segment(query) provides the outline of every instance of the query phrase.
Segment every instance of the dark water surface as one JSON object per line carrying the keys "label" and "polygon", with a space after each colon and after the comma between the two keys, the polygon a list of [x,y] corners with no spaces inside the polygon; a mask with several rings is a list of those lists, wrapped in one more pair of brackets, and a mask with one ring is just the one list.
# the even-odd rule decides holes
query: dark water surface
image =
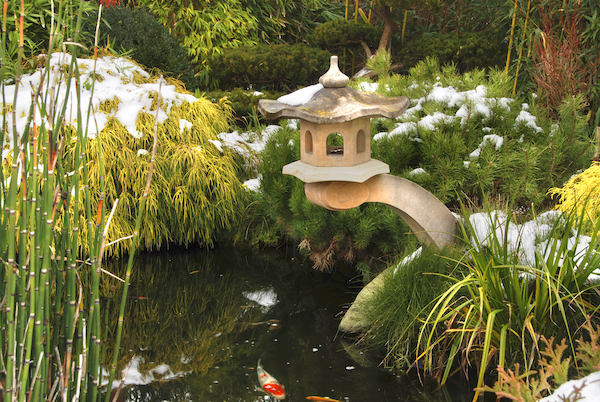
{"label": "dark water surface", "polygon": [[[448,402],[471,401],[472,395],[465,384],[456,384],[438,390],[421,384],[415,374],[398,377],[378,367],[376,361],[357,351],[346,352],[345,341],[336,331],[342,313],[356,295],[360,285],[350,267],[338,267],[334,273],[328,274],[313,270],[310,263],[290,250],[243,252],[227,248],[218,248],[211,251],[175,250],[142,254],[136,258],[129,294],[119,366],[120,371],[133,361],[128,381],[136,383],[124,386],[119,401],[256,401],[275,400],[256,390],[258,382],[255,368],[259,357],[265,369],[285,386],[288,401],[305,401],[307,396],[322,396],[351,402],[380,401],[441,401]],[[107,269],[122,275],[126,261],[117,260],[106,263]],[[106,295],[114,283],[108,279],[102,286]],[[114,305],[110,311],[110,320],[116,319],[117,309]]]}

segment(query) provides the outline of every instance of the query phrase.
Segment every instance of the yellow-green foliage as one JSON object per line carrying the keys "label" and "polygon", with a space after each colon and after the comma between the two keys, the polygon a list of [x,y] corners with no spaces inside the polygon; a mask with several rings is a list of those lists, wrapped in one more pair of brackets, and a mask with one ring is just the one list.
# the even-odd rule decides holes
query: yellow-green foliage
{"label": "yellow-green foliage", "polygon": [[[171,107],[167,119],[158,125],[158,137],[156,159],[141,232],[141,247],[152,248],[171,242],[187,245],[194,242],[204,245],[211,245],[220,230],[230,226],[241,209],[239,202],[244,187],[236,175],[236,169],[232,153],[225,148],[221,151],[211,141],[217,141],[217,134],[227,129],[232,110],[225,104],[215,104],[206,99],[199,99],[193,103],[186,102]],[[96,214],[100,190],[100,159],[105,169],[105,191],[104,202],[109,212],[118,197],[118,206],[108,233],[107,243],[133,234],[139,202],[145,188],[152,150],[155,115],[141,110],[136,121],[136,128],[142,136],[136,139],[115,117],[110,117],[100,135],[88,141],[86,153],[90,161],[88,166],[90,191],[95,200],[91,213]],[[109,246],[105,252],[110,255],[119,255],[130,247],[130,239]],[[186,120],[191,126],[179,126],[182,119]],[[74,152],[73,143],[66,153]],[[161,102],[161,108],[166,111],[166,103]]]}
{"label": "yellow-green foliage", "polygon": [[573,177],[561,188],[551,188],[548,193],[553,197],[557,195],[559,203],[556,208],[564,212],[576,212],[577,216],[581,216],[583,211],[587,223],[595,223],[600,216],[600,163],[594,162],[591,167],[579,174]]}

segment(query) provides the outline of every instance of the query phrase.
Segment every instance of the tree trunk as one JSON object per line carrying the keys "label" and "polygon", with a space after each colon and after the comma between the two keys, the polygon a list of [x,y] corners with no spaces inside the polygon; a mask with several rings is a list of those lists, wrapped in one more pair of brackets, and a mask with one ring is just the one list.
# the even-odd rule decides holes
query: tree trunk
{"label": "tree trunk", "polygon": [[380,40],[378,48],[376,54],[382,50],[389,50],[393,33],[396,27],[390,7],[386,5],[382,5],[381,10],[381,16],[384,21],[384,26],[383,33]]}

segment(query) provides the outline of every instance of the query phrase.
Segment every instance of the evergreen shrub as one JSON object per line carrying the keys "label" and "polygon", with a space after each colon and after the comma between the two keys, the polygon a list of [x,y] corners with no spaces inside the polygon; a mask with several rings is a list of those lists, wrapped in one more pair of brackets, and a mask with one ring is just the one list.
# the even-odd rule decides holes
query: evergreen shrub
{"label": "evergreen shrub", "polygon": [[568,182],[562,187],[557,187],[549,189],[549,194],[558,199],[559,204],[556,208],[565,213],[570,211],[575,210],[578,215],[583,217],[589,227],[594,225],[600,217],[600,163],[594,162],[588,169],[570,178]]}
{"label": "evergreen shrub", "polygon": [[[104,57],[98,60],[96,72],[84,67],[80,60],[81,82],[90,82],[93,76],[106,81],[110,75],[112,80],[118,79],[123,88],[114,98],[102,101],[97,112],[96,121],[106,121],[100,132],[86,143],[85,154],[91,156],[88,164],[89,190],[93,197],[90,209],[95,215],[102,196],[104,205],[114,205],[118,197],[118,213],[114,216],[108,234],[108,242],[122,239],[106,249],[106,255],[118,256],[129,250],[132,241],[126,237],[134,231],[139,201],[145,189],[155,128],[156,108],[160,107],[157,140],[157,150],[154,160],[153,178],[147,198],[143,225],[140,231],[140,246],[148,250],[171,244],[210,246],[220,239],[222,232],[233,226],[243,208],[244,187],[239,178],[240,168],[233,152],[221,146],[217,135],[229,128],[231,109],[225,102],[214,103],[205,98],[198,99],[174,85],[162,85],[160,106],[156,103],[158,95],[156,88],[159,77],[148,74],[136,65],[121,58]],[[79,142],[68,142],[62,159],[69,161],[81,152]],[[128,115],[122,120],[123,113],[131,113],[131,105],[126,96],[135,91],[134,101],[139,102],[135,118]],[[72,121],[65,121],[68,130]],[[87,235],[87,226],[82,231]]]}
{"label": "evergreen shrub", "polygon": [[337,19],[332,21],[322,24],[314,29],[313,33],[310,35],[309,40],[312,45],[327,49],[338,48],[344,46],[360,44],[362,41],[371,48],[377,46],[382,33],[382,29],[368,24],[349,21],[342,19]]}
{"label": "evergreen shrub", "polygon": [[512,198],[521,207],[539,206],[548,201],[547,190],[560,185],[579,169],[585,166],[591,155],[591,148],[588,140],[583,98],[577,97],[568,99],[563,103],[559,120],[549,120],[544,108],[538,104],[533,95],[528,102],[510,97],[511,84],[502,71],[491,69],[487,75],[482,69],[460,74],[453,65],[441,66],[437,60],[430,58],[411,69],[408,75],[394,75],[381,81],[380,90],[389,96],[409,96],[412,107],[395,121],[384,121],[375,126],[376,131],[386,130],[375,135],[372,144],[373,156],[390,165],[391,173],[410,179],[425,188],[445,203],[452,206],[460,199],[482,200],[484,196],[492,198]]}
{"label": "evergreen shrub", "polygon": [[[157,68],[167,75],[178,79],[183,82],[188,90],[193,92],[199,85],[199,79],[195,77],[194,67],[188,58],[187,52],[165,26],[160,23],[154,16],[142,8],[117,7],[105,8],[102,13],[102,17],[105,23],[100,26],[100,34],[99,46],[108,46],[118,52],[125,53],[138,63],[149,69]],[[93,36],[95,24],[88,23],[83,27]]]}
{"label": "evergreen shrub", "polygon": [[454,63],[461,72],[477,68],[482,68],[502,65],[506,58],[506,45],[500,42],[497,34],[492,31],[484,31],[480,32],[469,32],[459,33],[455,32],[427,35],[404,44],[398,55],[406,68],[414,67],[419,61],[425,60],[428,56],[437,58],[441,64]]}
{"label": "evergreen shrub", "polygon": [[266,45],[246,46],[225,50],[220,54],[213,56],[208,63],[212,80],[216,80],[219,86],[223,89],[238,86],[257,86],[269,88],[276,90],[283,89],[288,90],[297,86],[311,85],[317,82],[320,76],[328,70],[329,66],[330,53],[319,49],[300,44],[296,45],[277,44],[279,45]]}
{"label": "evergreen shrub", "polygon": [[[211,141],[218,141],[217,134],[227,129],[229,108],[225,105],[214,104],[206,99],[200,99],[194,103],[185,103],[172,107],[167,119],[159,125],[156,163],[143,227],[140,233],[142,247],[149,250],[173,243],[187,246],[191,244],[210,246],[219,239],[222,231],[233,225],[238,216],[242,201],[243,187],[238,178],[239,171],[234,154],[226,149],[220,150]],[[90,141],[86,152],[93,155],[101,152],[106,173],[105,201],[112,205],[115,198],[119,198],[120,215],[115,216],[109,232],[109,239],[118,239],[132,232],[137,210],[137,201],[146,184],[143,174],[150,161],[150,155],[139,151],[151,149],[154,124],[154,113],[139,112],[136,124],[137,128],[142,134],[141,138],[135,138],[116,118],[110,118],[97,141]],[[90,163],[91,192],[100,195],[100,188],[95,184],[100,172],[98,159]],[[128,249],[129,241],[123,241],[106,250],[109,255],[120,255]],[[181,120],[191,123],[189,128],[181,128]]]}
{"label": "evergreen shrub", "polygon": [[[253,210],[266,214],[251,218],[247,218],[249,222],[246,232],[255,230],[265,239],[274,237],[267,236],[265,221],[269,222],[272,232],[291,237],[291,240],[299,244],[300,249],[310,257],[316,269],[329,270],[337,260],[358,264],[358,268],[367,278],[389,256],[406,247],[410,240],[406,235],[410,231],[399,216],[389,208],[380,204],[366,204],[354,209],[340,212],[328,210],[310,203],[304,194],[304,183],[294,177],[282,174],[281,170],[284,165],[299,159],[300,145],[299,131],[286,127],[271,135],[261,155],[262,161],[258,169],[261,179],[261,194],[256,201],[263,206],[253,206]],[[374,260],[375,255],[380,260]]]}

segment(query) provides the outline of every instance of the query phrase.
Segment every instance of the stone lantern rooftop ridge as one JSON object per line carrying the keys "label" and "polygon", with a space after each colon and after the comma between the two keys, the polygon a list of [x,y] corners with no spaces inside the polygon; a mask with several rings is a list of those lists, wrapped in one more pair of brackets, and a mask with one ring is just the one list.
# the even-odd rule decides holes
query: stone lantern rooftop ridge
{"label": "stone lantern rooftop ridge", "polygon": [[279,100],[260,100],[258,106],[259,110],[267,119],[288,118],[297,118],[318,124],[331,123],[341,123],[363,117],[376,117],[395,118],[401,115],[409,106],[409,100],[406,96],[396,97],[387,97],[375,92],[360,92],[346,86],[350,79],[338,69],[337,56],[332,56],[330,70],[319,79],[322,88],[315,86],[316,91],[306,103],[298,105],[290,105]]}

